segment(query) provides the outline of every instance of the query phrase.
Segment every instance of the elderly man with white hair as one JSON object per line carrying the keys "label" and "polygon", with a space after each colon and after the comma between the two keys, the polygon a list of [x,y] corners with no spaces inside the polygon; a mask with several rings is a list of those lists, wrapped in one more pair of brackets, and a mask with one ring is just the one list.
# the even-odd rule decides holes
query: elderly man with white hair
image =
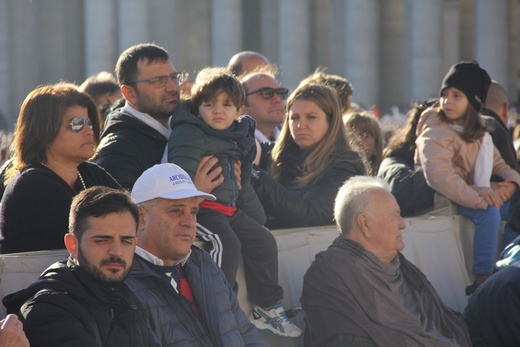
{"label": "elderly man with white hair", "polygon": [[460,316],[445,306],[423,273],[406,259],[400,252],[404,247],[402,234],[405,224],[396,201],[385,182],[376,177],[356,176],[344,182],[335,200],[335,219],[341,234],[326,251],[319,253],[304,277],[302,306],[307,315],[306,346],[449,346],[472,346],[466,327]]}

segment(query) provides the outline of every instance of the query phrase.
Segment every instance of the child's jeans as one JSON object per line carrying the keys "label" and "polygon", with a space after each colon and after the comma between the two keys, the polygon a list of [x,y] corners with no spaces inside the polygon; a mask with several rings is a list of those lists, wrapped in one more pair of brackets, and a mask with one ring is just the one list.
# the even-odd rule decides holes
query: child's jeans
{"label": "child's jeans", "polygon": [[[499,210],[493,206],[489,206],[484,210],[469,208],[457,205],[458,213],[470,219],[474,224],[475,228],[473,250],[473,258],[474,262],[472,270],[472,273],[476,275],[488,275],[492,274],[495,266],[497,251],[498,234],[501,221],[507,218],[510,205],[510,201],[506,201]],[[519,235],[515,232],[506,224],[504,232],[503,241],[499,248],[501,250]]]}

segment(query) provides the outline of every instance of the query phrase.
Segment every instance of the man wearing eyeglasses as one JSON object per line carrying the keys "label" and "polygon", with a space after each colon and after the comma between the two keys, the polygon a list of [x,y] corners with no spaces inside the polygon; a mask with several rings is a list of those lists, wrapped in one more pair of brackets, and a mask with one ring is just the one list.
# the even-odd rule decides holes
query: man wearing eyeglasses
{"label": "man wearing eyeglasses", "polygon": [[[124,51],[120,56],[116,65],[115,73],[125,101],[124,106],[110,113],[107,117],[99,146],[94,157],[93,161],[104,168],[126,189],[130,190],[138,177],[147,169],[161,162],[171,131],[169,120],[180,100],[180,85],[188,75],[184,72],[178,72],[173,65],[166,50],[158,45],[150,43],[136,44]],[[217,161],[216,157],[208,160],[207,165],[201,165],[201,174],[195,180],[199,189],[209,192],[222,182],[222,178],[215,179],[220,173],[220,167],[208,174],[208,172]]]}
{"label": "man wearing eyeglasses", "polygon": [[279,134],[279,127],[284,118],[285,110],[285,104],[284,100],[288,97],[288,88],[282,88],[274,75],[267,72],[254,72],[245,76],[241,81],[246,92],[245,113],[256,119],[256,128],[255,137],[260,142],[272,142],[276,140]]}

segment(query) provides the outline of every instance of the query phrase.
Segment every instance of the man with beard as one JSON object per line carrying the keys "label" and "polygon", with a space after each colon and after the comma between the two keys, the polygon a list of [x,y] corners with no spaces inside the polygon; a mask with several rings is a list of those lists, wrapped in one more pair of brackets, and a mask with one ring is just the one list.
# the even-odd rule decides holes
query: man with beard
{"label": "man with beard", "polygon": [[131,346],[161,346],[159,340],[152,331],[138,301],[124,282],[130,269],[137,240],[136,236],[139,217],[138,209],[127,192],[105,187],[97,186],[80,192],[73,200],[70,211],[69,226],[69,233],[65,235],[64,241],[70,256],[67,261],[57,262],[44,271],[38,280],[27,288],[4,298],[3,302],[9,312],[19,314],[31,346],[82,346],[86,347]]}
{"label": "man with beard", "polygon": [[[184,72],[178,72],[170,61],[168,53],[164,48],[152,43],[142,43],[130,47],[121,54],[116,64],[115,73],[125,101],[123,106],[116,109],[107,116],[99,145],[93,160],[111,174],[125,189],[130,190],[138,177],[147,169],[161,162],[171,131],[169,120],[180,101],[180,85],[188,75]],[[221,183],[223,178],[217,178],[221,171],[220,167],[212,171],[208,176],[207,182],[209,186],[205,187],[196,178],[196,183],[199,188],[209,191]],[[205,168],[206,175],[218,160],[212,157]]]}
{"label": "man with beard", "polygon": [[[124,105],[116,109],[107,116],[99,145],[93,160],[113,176],[124,189],[131,190],[136,180],[144,171],[166,159],[165,150],[171,133],[170,120],[174,110],[180,102],[180,85],[188,75],[183,72],[177,72],[169,58],[168,52],[164,48],[152,43],[144,43],[132,46],[121,54],[116,64],[115,73],[124,98]],[[197,188],[205,192],[210,192],[222,183],[224,179],[221,174],[222,168],[216,165],[219,160],[215,157],[204,157],[193,180]],[[217,262],[221,254],[219,237],[205,228],[198,226],[197,230],[200,237],[211,245],[213,258]],[[234,170],[240,170],[237,165]]]}

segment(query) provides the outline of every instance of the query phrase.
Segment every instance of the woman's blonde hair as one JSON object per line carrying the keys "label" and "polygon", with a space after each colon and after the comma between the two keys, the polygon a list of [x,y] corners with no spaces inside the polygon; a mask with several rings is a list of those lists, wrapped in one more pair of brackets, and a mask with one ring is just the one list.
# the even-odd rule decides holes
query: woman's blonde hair
{"label": "woman's blonde hair", "polygon": [[279,179],[281,175],[286,168],[286,160],[294,148],[298,147],[291,135],[288,114],[294,102],[298,100],[306,100],[314,102],[318,107],[324,111],[329,126],[327,131],[323,137],[310,152],[303,162],[303,175],[297,178],[297,184],[302,187],[307,186],[315,182],[318,178],[329,165],[345,155],[351,148],[347,140],[338,99],[335,90],[328,86],[317,83],[307,83],[299,86],[290,96],[287,102],[286,111],[286,116],[284,120],[279,138],[276,142],[272,151],[272,156],[273,164],[271,172],[275,179]]}

